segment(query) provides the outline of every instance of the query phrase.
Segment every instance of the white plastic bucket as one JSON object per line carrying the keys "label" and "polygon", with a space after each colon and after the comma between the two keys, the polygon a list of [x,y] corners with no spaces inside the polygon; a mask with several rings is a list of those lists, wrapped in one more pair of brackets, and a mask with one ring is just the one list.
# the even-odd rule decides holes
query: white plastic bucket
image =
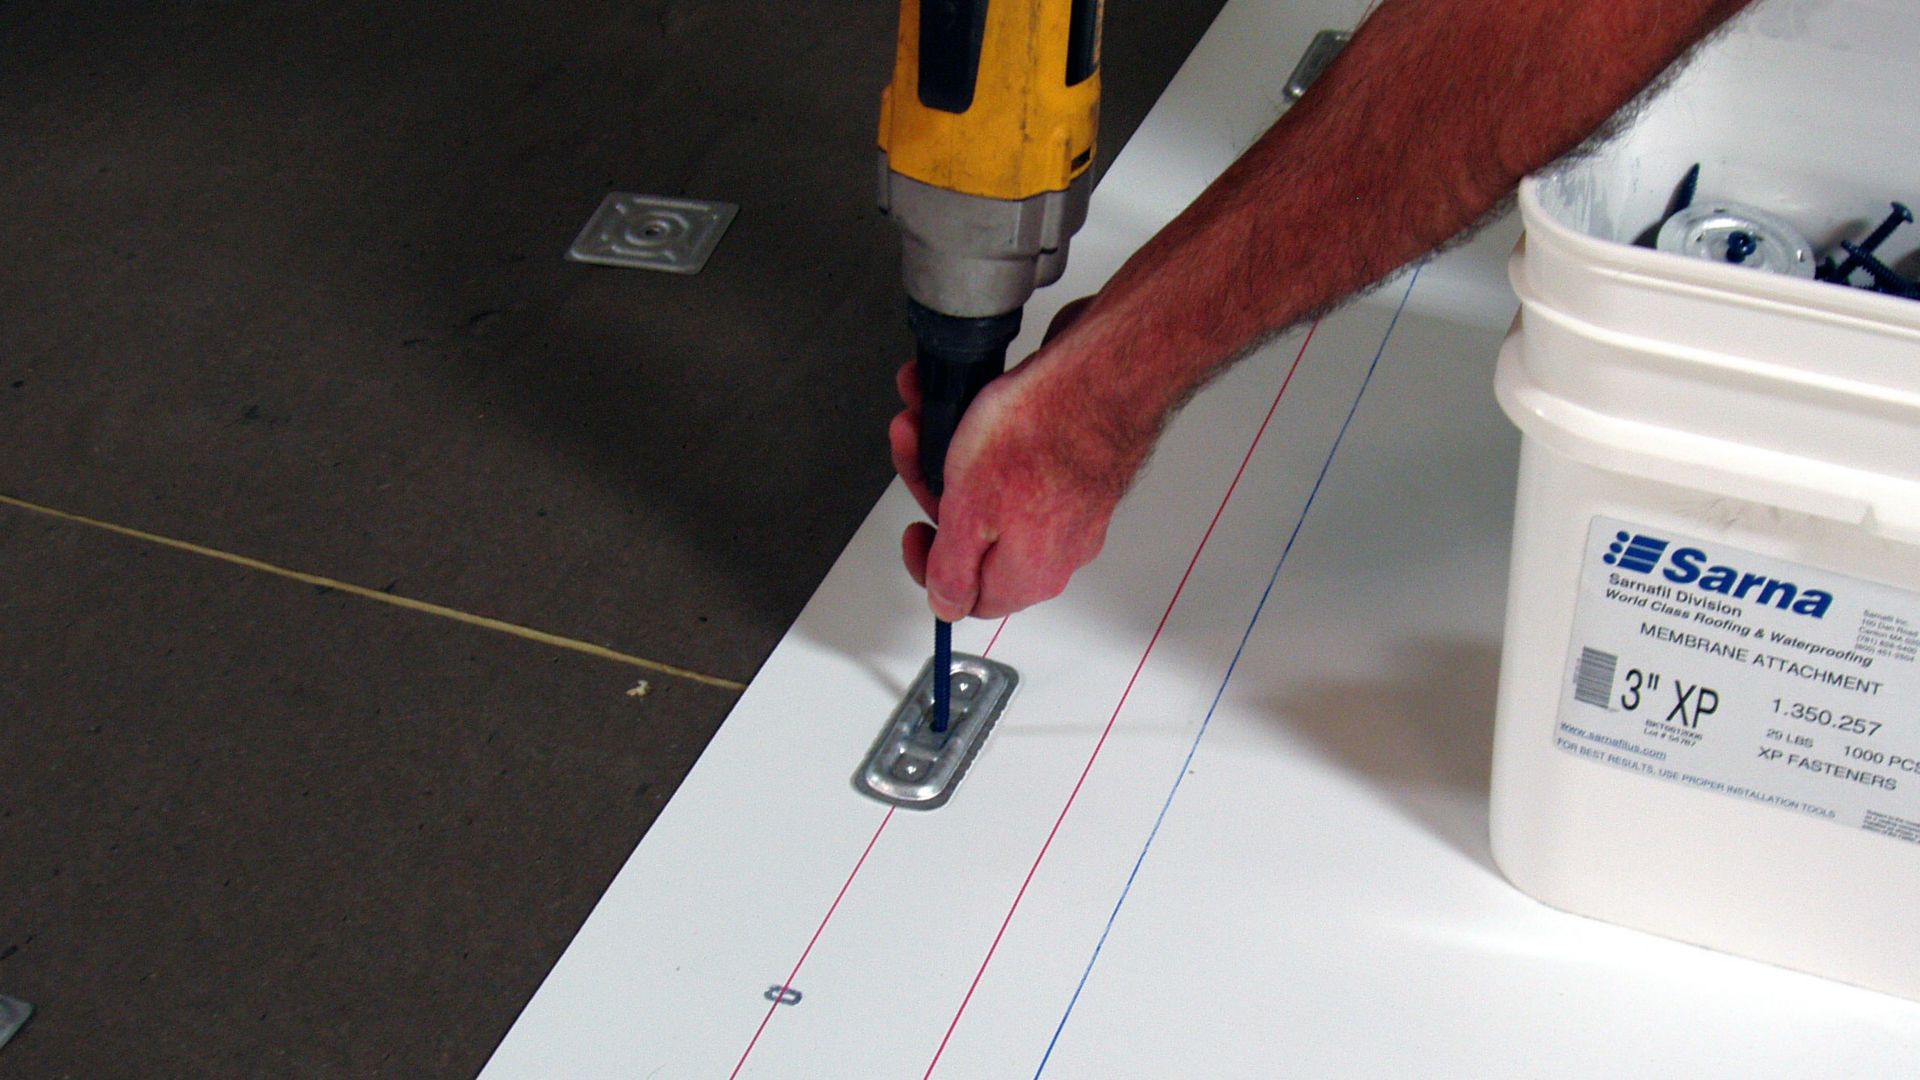
{"label": "white plastic bucket", "polygon": [[[1920,995],[1920,504],[1920,303],[1637,248],[1625,242],[1655,220],[1688,164],[1702,163],[1701,193],[1772,209],[1822,246],[1860,234],[1896,197],[1920,203],[1920,128],[1907,122],[1920,69],[1920,12],[1901,4],[1778,0],[1760,5],[1702,55],[1628,133],[1593,155],[1521,187],[1526,235],[1510,266],[1522,309],[1499,357],[1496,394],[1523,437],[1492,785],[1492,847],[1498,866],[1519,888],[1556,907],[1917,999]],[[1917,224],[1882,249],[1889,261],[1916,258]],[[1861,87],[1903,88],[1875,97]]]}

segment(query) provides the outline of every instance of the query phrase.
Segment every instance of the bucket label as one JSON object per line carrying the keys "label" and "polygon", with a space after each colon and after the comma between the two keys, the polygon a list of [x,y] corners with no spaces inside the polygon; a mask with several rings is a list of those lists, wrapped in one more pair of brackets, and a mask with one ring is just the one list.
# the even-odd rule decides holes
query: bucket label
{"label": "bucket label", "polygon": [[1920,595],[1723,545],[1597,516],[1591,525],[1554,738],[1563,751],[1630,771],[1920,844]]}

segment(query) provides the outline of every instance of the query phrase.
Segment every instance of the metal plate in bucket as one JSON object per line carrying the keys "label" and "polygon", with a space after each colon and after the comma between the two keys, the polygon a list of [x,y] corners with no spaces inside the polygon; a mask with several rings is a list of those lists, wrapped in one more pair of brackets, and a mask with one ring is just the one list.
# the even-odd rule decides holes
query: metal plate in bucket
{"label": "metal plate in bucket", "polygon": [[[1654,245],[1662,251],[1806,279],[1815,278],[1815,259],[1811,244],[1783,219],[1753,207],[1723,201],[1695,204],[1670,216],[1661,226]],[[1737,241],[1744,249],[1734,247]]]}
{"label": "metal plate in bucket", "polygon": [[1018,684],[1018,673],[1009,666],[975,656],[956,653],[952,657],[951,708],[948,729],[943,734],[931,731],[933,661],[929,660],[853,780],[857,789],[892,805],[916,809],[934,809],[947,803]]}

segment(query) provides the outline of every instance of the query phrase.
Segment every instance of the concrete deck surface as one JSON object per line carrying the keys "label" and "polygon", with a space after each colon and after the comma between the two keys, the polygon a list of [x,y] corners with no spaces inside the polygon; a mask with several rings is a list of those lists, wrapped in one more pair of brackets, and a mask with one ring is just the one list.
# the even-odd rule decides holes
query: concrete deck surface
{"label": "concrete deck surface", "polygon": [[[494,4],[28,3],[0,6],[0,249],[0,672],[0,989],[40,1009],[0,1057],[0,1077],[461,1076],[475,1073],[784,629],[890,477],[884,442],[893,368],[907,353],[894,230],[871,206],[872,129],[895,33],[892,3],[518,2]],[[725,199],[742,212],[704,274],[687,277],[574,265],[560,255],[606,190]],[[1167,0],[1108,5],[1104,154],[1118,150],[1223,0]]]}

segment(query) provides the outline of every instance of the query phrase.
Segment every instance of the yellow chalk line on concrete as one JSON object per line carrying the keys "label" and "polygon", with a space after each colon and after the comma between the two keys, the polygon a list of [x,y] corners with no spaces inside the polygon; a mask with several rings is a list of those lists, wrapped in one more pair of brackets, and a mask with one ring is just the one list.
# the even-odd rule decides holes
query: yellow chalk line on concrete
{"label": "yellow chalk line on concrete", "polygon": [[260,560],[41,505],[0,494],[0,504],[175,549],[311,585],[328,588],[416,612],[423,613],[632,666],[718,688],[736,691],[745,690],[745,683],[625,653],[594,644],[428,602],[398,596],[362,586],[271,564]]}

